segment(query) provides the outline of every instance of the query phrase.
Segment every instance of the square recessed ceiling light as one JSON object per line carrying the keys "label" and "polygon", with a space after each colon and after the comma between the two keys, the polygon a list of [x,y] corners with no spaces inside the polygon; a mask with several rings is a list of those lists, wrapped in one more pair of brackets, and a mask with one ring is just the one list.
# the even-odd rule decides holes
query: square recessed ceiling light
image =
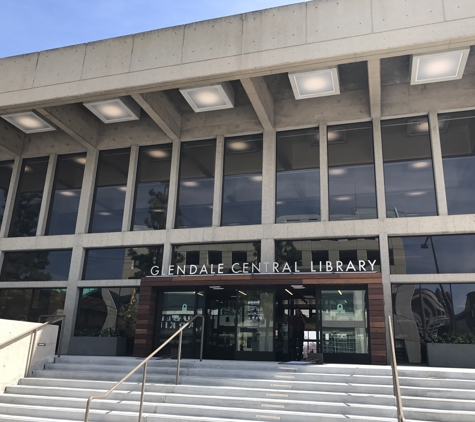
{"label": "square recessed ceiling light", "polygon": [[107,124],[134,120],[138,120],[140,116],[140,106],[131,99],[127,97],[122,97],[117,99],[85,103],[82,104],[86,107],[102,121]]}
{"label": "square recessed ceiling light", "polygon": [[19,129],[28,134],[42,132],[53,131],[57,129],[30,110],[29,112],[16,113],[14,114],[4,115],[0,116]]}
{"label": "square recessed ceiling light", "polygon": [[419,55],[413,55],[411,62],[411,85],[439,82],[461,79],[463,74],[468,57],[470,49],[451,51],[438,53]]}
{"label": "square recessed ceiling light", "polygon": [[231,84],[229,82],[225,82],[219,84],[205,87],[182,89],[179,90],[186,100],[195,112],[200,112],[209,111],[232,108],[234,107],[234,91]]}
{"label": "square recessed ceiling light", "polygon": [[316,97],[335,95],[340,94],[340,88],[339,84],[338,71],[336,67],[332,68],[306,72],[296,73],[290,73],[288,74],[294,95],[297,100]]}

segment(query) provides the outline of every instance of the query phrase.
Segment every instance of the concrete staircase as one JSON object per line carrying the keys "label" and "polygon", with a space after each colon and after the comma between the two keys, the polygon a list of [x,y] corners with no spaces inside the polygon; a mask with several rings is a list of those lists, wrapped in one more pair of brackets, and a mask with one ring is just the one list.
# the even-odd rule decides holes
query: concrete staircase
{"label": "concrete staircase", "polygon": [[[289,365],[272,362],[207,361],[183,360],[180,375],[181,385],[174,386],[176,360],[151,360],[148,367],[143,422],[231,422],[268,421],[297,422],[346,420],[392,422],[397,421],[390,368],[386,366],[342,365]],[[0,420],[47,422],[83,421],[87,397],[103,393],[109,389],[140,361],[134,358],[61,356],[42,370],[34,372],[33,377],[21,379],[18,385],[10,386],[0,396]],[[475,422],[475,370],[448,370],[401,367],[400,376],[406,421]],[[107,399],[93,402],[90,422],[137,422],[142,372],[138,372]]]}

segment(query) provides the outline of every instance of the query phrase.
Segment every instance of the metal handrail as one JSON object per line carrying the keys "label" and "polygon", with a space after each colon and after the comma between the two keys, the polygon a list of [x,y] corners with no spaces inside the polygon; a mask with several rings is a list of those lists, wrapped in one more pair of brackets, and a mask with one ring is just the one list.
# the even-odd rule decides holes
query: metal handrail
{"label": "metal handrail", "polygon": [[403,410],[402,400],[399,382],[397,364],[396,360],[395,345],[394,341],[392,321],[390,315],[388,315],[388,319],[389,333],[391,349],[391,363],[393,382],[393,387],[394,395],[396,399],[397,415],[398,422],[405,422]]}
{"label": "metal handrail", "polygon": [[[56,318],[50,321],[48,321],[39,326],[30,329],[24,332],[1,344],[0,345],[0,350],[22,339],[31,334],[33,334],[32,338],[30,341],[30,347],[28,353],[26,365],[25,370],[25,378],[30,373],[33,353],[36,348],[36,342],[37,332],[41,330],[48,325],[51,325],[65,318],[65,315],[55,315]],[[62,332],[62,330],[62,323],[61,328]]]}
{"label": "metal handrail", "polygon": [[141,422],[142,418],[142,414],[144,397],[147,365],[148,361],[174,338],[179,334],[179,343],[177,359],[177,367],[175,384],[178,385],[181,358],[182,338],[183,330],[189,326],[193,321],[199,317],[202,318],[200,353],[200,362],[202,362],[204,335],[204,324],[205,320],[203,314],[197,314],[163,343],[162,345],[155,350],[146,358],[123,378],[104,394],[97,396],[92,396],[88,399],[85,414],[84,422],[88,422],[91,404],[93,400],[100,399],[104,399],[110,395],[114,391],[142,366],[144,366],[142,381],[141,397],[140,401],[138,422]]}

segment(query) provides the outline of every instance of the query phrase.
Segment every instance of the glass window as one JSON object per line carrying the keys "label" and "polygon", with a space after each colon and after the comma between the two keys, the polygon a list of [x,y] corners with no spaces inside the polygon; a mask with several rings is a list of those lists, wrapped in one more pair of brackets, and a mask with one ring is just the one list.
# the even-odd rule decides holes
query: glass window
{"label": "glass window", "polygon": [[5,162],[0,162],[0,226],[1,228],[5,207],[6,201],[8,193],[12,172],[13,166],[13,161],[7,161]]}
{"label": "glass window", "polygon": [[95,197],[90,225],[90,232],[94,233],[107,232],[120,232],[122,228],[122,224],[128,173],[130,153],[130,149],[120,149],[122,150],[101,151],[99,157],[96,181]]}
{"label": "glass window", "polygon": [[475,273],[475,262],[473,259],[473,252],[475,249],[475,234],[466,234],[464,235],[413,236],[401,237],[389,237],[389,248],[391,260],[391,265],[390,269],[392,274],[425,274],[448,273]]}
{"label": "glass window", "polygon": [[51,315],[60,315],[64,313],[64,306],[66,289],[0,289],[0,318],[22,321],[39,322],[40,316]]}
{"label": "glass window", "polygon": [[35,236],[37,228],[48,164],[48,157],[28,159],[23,161],[19,185],[16,196],[12,220],[9,233],[9,237]]}
{"label": "glass window", "polygon": [[133,248],[111,248],[89,249],[86,252],[85,266],[83,276],[83,280],[131,279],[139,279],[147,275],[150,275],[150,271],[153,266],[161,266],[162,262],[163,246],[144,246]]}
{"label": "glass window", "polygon": [[320,196],[319,143],[319,133],[317,128],[277,133],[277,165],[276,188],[276,222],[280,223],[304,221],[320,221]]}
{"label": "glass window", "polygon": [[74,155],[59,156],[57,160],[56,171],[51,200],[48,226],[46,232],[47,235],[75,234],[75,230],[78,210],[86,159],[86,154],[76,154]]}
{"label": "glass window", "polygon": [[68,280],[72,250],[39,250],[37,251],[5,252],[4,259],[0,276],[0,281],[63,281]]}
{"label": "glass window", "polygon": [[328,128],[329,206],[330,220],[345,220],[377,218],[374,163],[373,134],[371,123],[361,123],[349,125],[333,126]]}
{"label": "glass window", "polygon": [[175,228],[185,228],[204,227],[212,225],[212,214],[214,194],[214,185],[215,165],[216,143],[215,139],[214,140],[201,141],[187,142],[182,144],[181,149],[178,198]]}
{"label": "glass window", "polygon": [[418,117],[384,121],[381,122],[382,134],[387,218],[394,218],[420,216],[429,216],[437,214],[433,173],[431,148],[429,132],[429,123],[427,117]]}
{"label": "glass window", "polygon": [[140,148],[136,186],[133,225],[133,230],[151,230],[164,229],[166,225],[167,207],[168,203],[169,187],[171,165],[172,145],[168,144]]}
{"label": "glass window", "polygon": [[445,183],[448,210],[449,214],[460,214],[475,213],[475,111],[439,115],[439,125],[443,163]]}
{"label": "glass window", "polygon": [[283,270],[287,263],[293,273],[296,267],[299,271],[306,272],[334,272],[341,271],[345,272],[364,271],[381,272],[379,252],[379,238],[360,238],[358,239],[334,239],[312,240],[283,240],[275,242],[275,252],[276,260],[279,265],[279,271]]}
{"label": "glass window", "polygon": [[254,135],[245,137],[227,138],[225,142],[224,174],[223,187],[222,226],[261,224],[262,182],[262,135]]}

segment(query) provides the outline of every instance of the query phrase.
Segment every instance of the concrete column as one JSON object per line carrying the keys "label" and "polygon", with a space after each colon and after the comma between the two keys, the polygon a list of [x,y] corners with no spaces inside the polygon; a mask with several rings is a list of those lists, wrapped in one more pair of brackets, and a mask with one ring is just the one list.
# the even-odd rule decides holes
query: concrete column
{"label": "concrete column", "polygon": [[[267,272],[271,273],[273,272],[273,268],[272,263],[274,262],[275,258],[275,243],[274,239],[269,238],[271,239],[262,239],[261,242],[261,261],[262,263],[266,262],[270,263],[267,268]],[[261,268],[261,272],[265,272],[265,268]]]}
{"label": "concrete column", "polygon": [[60,348],[59,347],[60,354],[67,354],[69,349],[70,340],[74,333],[75,324],[79,297],[78,281],[82,278],[82,270],[84,265],[85,251],[81,246],[75,246],[72,251],[71,262],[64,306],[64,315],[66,315],[64,322]]}
{"label": "concrete column", "polygon": [[42,199],[38,221],[36,236],[44,236],[45,234],[47,224],[50,205],[54,182],[56,166],[57,162],[57,154],[50,154],[49,159],[46,175],[45,182]]}
{"label": "concrete column", "polygon": [[86,161],[83,180],[79,205],[78,210],[78,214],[76,226],[76,234],[88,233],[90,218],[91,215],[93,202],[96,174],[99,155],[99,150],[90,148],[87,153]]}
{"label": "concrete column", "polygon": [[377,210],[378,218],[386,218],[385,186],[384,175],[384,167],[382,143],[381,120],[380,118],[373,118],[374,155],[375,175],[376,188]]}
{"label": "concrete column", "polygon": [[178,190],[179,170],[180,154],[181,144],[180,140],[174,140],[173,143],[172,149],[171,170],[169,188],[169,194],[168,199],[167,210],[166,229],[174,229],[175,224],[177,201]]}
{"label": "concrete column", "polygon": [[216,146],[215,174],[214,181],[214,193],[213,204],[212,227],[219,227],[221,224],[223,189],[224,167],[224,136],[218,136]]}
{"label": "concrete column", "polygon": [[327,136],[327,123],[320,123],[319,128],[319,141],[320,163],[320,190],[321,212],[321,221],[329,221],[329,201],[328,170],[328,159]]}
{"label": "concrete column", "polygon": [[130,153],[126,193],[125,198],[124,210],[122,226],[122,232],[130,231],[131,229],[134,204],[136,182],[137,176],[137,172],[139,152],[139,145],[132,145]]}
{"label": "concrete column", "polygon": [[2,226],[0,228],[0,238],[8,237],[8,234],[13,214],[14,205],[20,177],[23,161],[21,157],[16,157],[14,161],[10,183],[4,211]]}
{"label": "concrete column", "polygon": [[173,248],[171,244],[167,241],[163,246],[163,257],[161,270],[161,274],[164,275],[168,275],[168,268],[170,264],[171,266],[172,256],[172,250]]}
{"label": "concrete column", "polygon": [[429,114],[429,123],[432,154],[434,179],[436,194],[436,198],[438,213],[438,215],[448,215],[448,209],[446,195],[445,183],[440,138],[438,120],[437,112],[431,111]]}
{"label": "concrete column", "polygon": [[389,314],[393,318],[392,299],[390,277],[390,267],[389,250],[388,237],[386,233],[381,233],[379,237],[380,248],[381,268],[382,279],[383,287],[383,293],[384,309],[386,329],[386,339],[387,351],[388,363],[390,363],[390,355],[391,357],[389,331],[387,327],[387,319]]}
{"label": "concrete column", "polygon": [[262,224],[275,224],[275,209],[276,187],[276,131],[265,131],[263,135],[263,157],[262,180]]}

